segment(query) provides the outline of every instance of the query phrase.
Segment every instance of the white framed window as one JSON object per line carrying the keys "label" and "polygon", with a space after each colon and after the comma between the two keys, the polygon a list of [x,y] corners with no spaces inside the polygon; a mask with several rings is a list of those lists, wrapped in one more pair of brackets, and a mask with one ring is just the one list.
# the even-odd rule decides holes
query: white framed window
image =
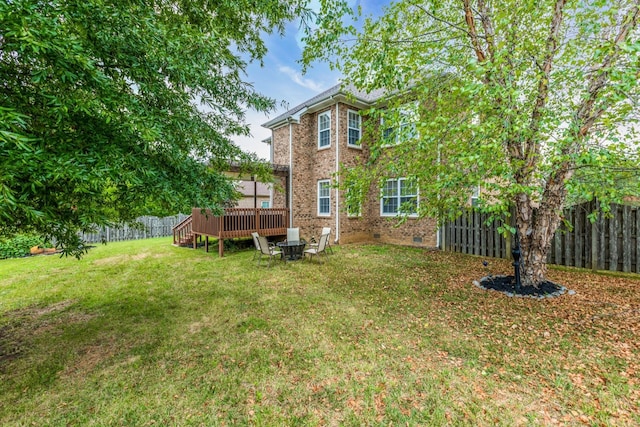
{"label": "white framed window", "polygon": [[396,216],[400,214],[406,214],[410,216],[416,216],[418,205],[418,193],[417,186],[404,177],[397,179],[390,179],[386,181],[382,189],[381,202],[381,216]]}
{"label": "white framed window", "polygon": [[480,185],[476,185],[472,190],[471,201],[472,206],[475,207],[479,205],[480,191]]}
{"label": "white framed window", "polygon": [[330,198],[331,192],[331,184],[330,180],[319,180],[318,183],[317,199],[318,207],[318,216],[329,216],[331,213],[331,202]]}
{"label": "white framed window", "polygon": [[318,115],[318,148],[325,148],[331,146],[331,114],[329,110]]}
{"label": "white framed window", "polygon": [[416,124],[419,118],[418,111],[418,106],[417,102],[412,102],[403,105],[397,109],[387,112],[386,121],[384,115],[381,119],[381,125],[383,142],[383,146],[392,146],[417,137]]}
{"label": "white framed window", "polygon": [[361,137],[361,117],[357,111],[352,110],[348,110],[347,114],[348,128],[348,146],[361,148],[361,143],[360,139]]}
{"label": "white framed window", "polygon": [[267,208],[271,207],[269,205],[269,201],[262,201],[261,204],[261,208]]}
{"label": "white framed window", "polygon": [[[360,217],[362,214],[362,206],[360,202],[360,199],[356,193],[358,190],[352,188],[348,188],[346,192],[346,201],[345,201],[347,216],[352,217]],[[349,196],[353,196],[355,200],[349,200],[352,198]]]}

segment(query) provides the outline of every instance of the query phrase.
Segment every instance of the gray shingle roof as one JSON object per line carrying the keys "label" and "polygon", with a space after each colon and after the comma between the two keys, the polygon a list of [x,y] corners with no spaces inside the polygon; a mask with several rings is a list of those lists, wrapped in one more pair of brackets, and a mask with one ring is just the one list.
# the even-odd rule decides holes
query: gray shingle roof
{"label": "gray shingle roof", "polygon": [[348,85],[344,86],[340,83],[322,92],[299,105],[272,119],[261,125],[266,128],[269,128],[288,118],[293,116],[304,109],[312,106],[324,101],[337,94],[352,95],[357,100],[366,104],[370,104],[379,99],[385,94],[385,90],[377,90],[370,92],[364,92],[356,89],[353,85]]}

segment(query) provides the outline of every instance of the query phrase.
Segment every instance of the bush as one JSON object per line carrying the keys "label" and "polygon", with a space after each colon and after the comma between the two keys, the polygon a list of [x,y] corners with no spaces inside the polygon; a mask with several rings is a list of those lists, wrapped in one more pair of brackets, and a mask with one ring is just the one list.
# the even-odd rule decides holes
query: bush
{"label": "bush", "polygon": [[30,235],[18,234],[11,238],[0,240],[0,259],[23,257],[30,254],[30,248],[34,246],[44,246],[44,242],[41,237],[34,235]]}

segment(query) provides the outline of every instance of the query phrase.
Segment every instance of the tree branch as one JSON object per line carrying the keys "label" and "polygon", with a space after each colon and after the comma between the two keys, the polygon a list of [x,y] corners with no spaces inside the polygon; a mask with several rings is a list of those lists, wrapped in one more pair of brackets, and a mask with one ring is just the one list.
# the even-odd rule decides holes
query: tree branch
{"label": "tree branch", "polygon": [[468,29],[468,33],[471,39],[471,42],[479,62],[486,62],[486,55],[482,48],[480,44],[479,38],[475,24],[473,13],[471,7],[470,0],[463,0],[464,9],[465,15],[465,19]]}
{"label": "tree branch", "polygon": [[595,68],[596,73],[592,75],[587,92],[588,96],[582,103],[578,109],[575,120],[576,124],[579,129],[575,136],[577,138],[581,138],[585,136],[598,118],[604,113],[605,108],[601,107],[594,111],[594,105],[601,92],[607,85],[612,64],[617,60],[620,54],[620,45],[625,41],[632,30],[637,26],[640,15],[640,0],[636,0],[623,22],[617,35],[613,42],[613,49],[605,58],[599,66]]}
{"label": "tree branch", "polygon": [[538,92],[536,100],[531,116],[529,128],[530,132],[525,142],[525,146],[524,151],[526,156],[525,175],[532,169],[538,156],[539,148],[538,137],[542,112],[547,103],[550,76],[553,63],[553,59],[557,50],[558,41],[558,37],[563,18],[563,10],[567,0],[557,0],[554,8],[554,12],[546,44],[544,60],[541,66],[541,72],[538,84]]}

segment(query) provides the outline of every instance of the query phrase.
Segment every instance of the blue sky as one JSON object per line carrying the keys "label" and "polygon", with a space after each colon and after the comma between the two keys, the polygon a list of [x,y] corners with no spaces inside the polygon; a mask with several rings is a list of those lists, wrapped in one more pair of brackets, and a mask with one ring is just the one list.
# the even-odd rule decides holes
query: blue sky
{"label": "blue sky", "polygon": [[[300,41],[302,34],[296,21],[287,25],[286,33],[284,37],[276,35],[265,36],[265,40],[268,50],[263,67],[256,63],[250,64],[247,70],[246,81],[251,82],[259,92],[276,100],[278,109],[267,115],[253,111],[247,111],[246,119],[251,128],[251,137],[234,137],[233,139],[245,151],[257,153],[263,159],[269,159],[269,147],[260,141],[272,135],[271,131],[261,127],[261,124],[336,84],[341,76],[338,72],[330,70],[328,64],[320,63],[314,63],[304,76],[301,72],[301,66],[297,62],[301,57],[303,47]],[[383,6],[389,4],[389,0],[355,0],[353,6],[360,5],[364,16],[381,14]],[[318,2],[312,0],[312,5]]]}

